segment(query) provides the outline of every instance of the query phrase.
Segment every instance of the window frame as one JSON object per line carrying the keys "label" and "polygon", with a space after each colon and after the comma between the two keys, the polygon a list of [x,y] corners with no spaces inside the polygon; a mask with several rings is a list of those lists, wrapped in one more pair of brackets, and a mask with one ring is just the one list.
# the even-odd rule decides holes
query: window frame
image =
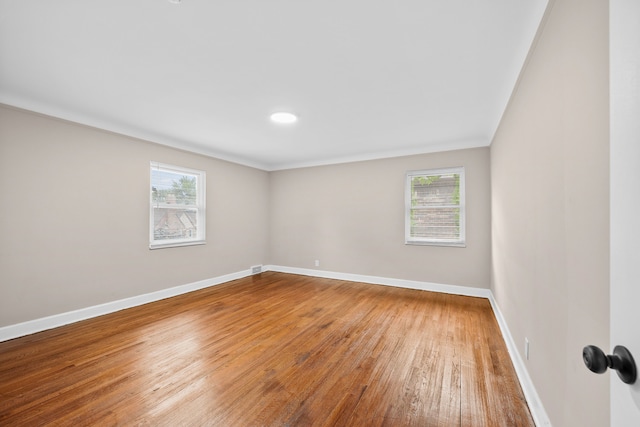
{"label": "window frame", "polygon": [[[157,249],[198,245],[202,245],[206,244],[206,172],[201,170],[194,169],[152,161],[150,162],[149,179],[149,249]],[[196,210],[196,235],[189,238],[159,239],[155,239],[155,224],[154,207],[160,207],[160,204],[154,202],[153,198],[154,186],[153,172],[158,170],[170,173],[192,176],[196,178],[196,197],[195,204],[181,205]]]}
{"label": "window frame", "polygon": [[[456,167],[407,171],[405,178],[405,245],[411,245],[466,247],[466,210],[465,177],[465,167]],[[421,176],[437,176],[451,175],[456,174],[460,176],[459,191],[459,205],[452,205],[430,206],[433,207],[448,207],[455,206],[460,209],[460,217],[459,224],[460,230],[458,239],[443,239],[419,237],[411,236],[411,213],[414,208],[412,205],[412,181],[414,177]]]}

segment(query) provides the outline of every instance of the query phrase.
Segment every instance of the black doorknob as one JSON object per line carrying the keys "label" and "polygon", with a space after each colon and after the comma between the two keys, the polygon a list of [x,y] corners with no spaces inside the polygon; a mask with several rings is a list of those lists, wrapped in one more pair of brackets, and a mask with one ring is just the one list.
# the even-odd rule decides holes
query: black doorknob
{"label": "black doorknob", "polygon": [[612,355],[607,355],[597,346],[590,345],[583,348],[583,360],[588,369],[599,374],[604,373],[609,368],[617,371],[618,375],[624,383],[631,384],[635,383],[637,376],[637,369],[633,358],[628,349],[622,346],[616,346]]}

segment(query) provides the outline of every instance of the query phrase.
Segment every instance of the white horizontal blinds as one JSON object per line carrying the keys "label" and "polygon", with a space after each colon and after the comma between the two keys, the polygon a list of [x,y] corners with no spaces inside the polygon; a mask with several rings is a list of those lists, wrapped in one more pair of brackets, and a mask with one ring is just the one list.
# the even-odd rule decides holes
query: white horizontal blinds
{"label": "white horizontal blinds", "polygon": [[439,243],[460,244],[464,243],[464,170],[460,168],[412,172],[407,175],[408,196],[409,200],[408,215],[408,233],[406,237],[407,243]]}
{"label": "white horizontal blinds", "polygon": [[204,194],[205,172],[193,170],[174,166],[152,163],[151,168],[151,195],[150,244],[151,248],[158,247],[177,246],[191,244],[204,243],[204,217],[205,205]]}

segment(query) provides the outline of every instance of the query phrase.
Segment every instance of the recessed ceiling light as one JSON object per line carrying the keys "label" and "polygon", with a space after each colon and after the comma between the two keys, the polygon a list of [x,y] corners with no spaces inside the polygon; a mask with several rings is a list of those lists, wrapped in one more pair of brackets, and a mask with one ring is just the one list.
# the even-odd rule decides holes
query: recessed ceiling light
{"label": "recessed ceiling light", "polygon": [[179,4],[183,1],[181,0],[167,0],[171,3],[175,4]]}
{"label": "recessed ceiling light", "polygon": [[289,124],[294,123],[299,119],[294,114],[286,112],[278,112],[271,114],[270,118],[273,122],[283,124]]}

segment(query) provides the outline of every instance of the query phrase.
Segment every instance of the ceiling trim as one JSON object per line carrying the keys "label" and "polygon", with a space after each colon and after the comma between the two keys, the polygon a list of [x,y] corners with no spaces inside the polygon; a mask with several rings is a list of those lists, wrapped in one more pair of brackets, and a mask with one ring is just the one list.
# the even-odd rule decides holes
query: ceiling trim
{"label": "ceiling trim", "polygon": [[150,132],[96,119],[87,115],[79,114],[53,106],[27,100],[17,97],[12,97],[5,94],[0,94],[0,104],[56,119],[65,121],[120,135],[185,151],[261,170],[269,171],[268,165],[251,161],[240,157],[202,147],[192,143],[175,139],[169,139],[161,135]]}
{"label": "ceiling trim", "polygon": [[315,161],[272,164],[259,163],[226,153],[220,152],[185,141],[181,141],[177,139],[169,139],[161,135],[143,130],[116,124],[62,109],[58,107],[36,102],[18,97],[12,97],[5,94],[0,94],[0,104],[55,119],[112,133],[193,153],[268,172],[274,171],[349,163],[424,154],[490,146],[490,138],[475,138],[427,144],[409,149],[380,151],[349,156],[332,157]]}
{"label": "ceiling trim", "polygon": [[471,138],[462,140],[450,141],[433,144],[427,144],[415,148],[386,151],[382,151],[370,153],[364,153],[360,155],[336,157],[316,161],[292,163],[285,163],[272,166],[268,171],[273,171],[302,168],[331,165],[356,162],[377,160],[400,157],[466,149],[486,147],[490,146],[491,141],[487,138]]}

